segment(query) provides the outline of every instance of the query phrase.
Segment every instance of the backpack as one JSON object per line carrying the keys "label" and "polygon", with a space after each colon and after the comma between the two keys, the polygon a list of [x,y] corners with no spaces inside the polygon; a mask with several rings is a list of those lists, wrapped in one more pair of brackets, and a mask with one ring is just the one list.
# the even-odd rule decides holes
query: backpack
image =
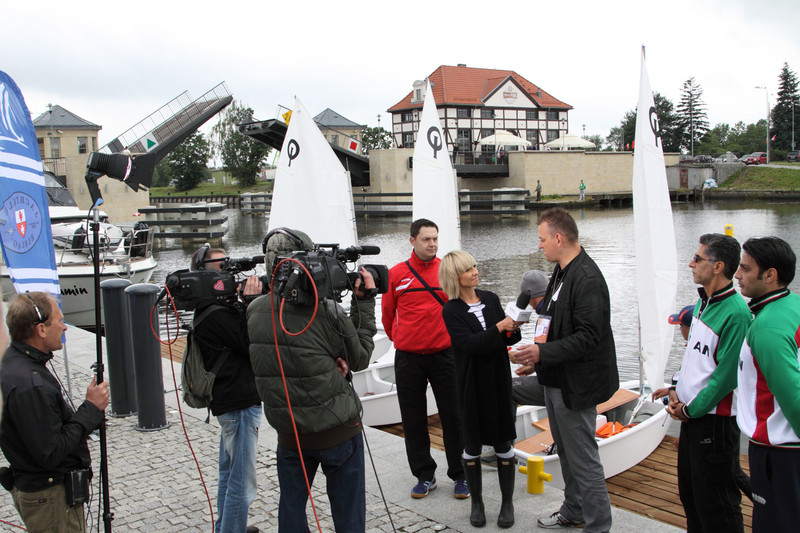
{"label": "backpack", "polygon": [[[216,375],[222,367],[230,351],[225,348],[211,345],[195,336],[195,331],[206,317],[218,309],[225,309],[220,305],[211,305],[194,317],[191,326],[187,326],[188,331],[181,369],[181,386],[183,390],[183,401],[191,407],[200,409],[207,408],[209,413],[206,423],[210,421],[210,405],[213,398],[212,392]],[[212,368],[207,370],[204,365],[201,344],[205,344],[211,348],[221,352]]]}

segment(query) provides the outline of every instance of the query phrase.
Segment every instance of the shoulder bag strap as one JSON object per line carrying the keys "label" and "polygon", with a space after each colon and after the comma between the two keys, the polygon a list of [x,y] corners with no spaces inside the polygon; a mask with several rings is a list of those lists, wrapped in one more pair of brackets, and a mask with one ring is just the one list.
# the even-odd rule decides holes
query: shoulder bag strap
{"label": "shoulder bag strap", "polygon": [[411,265],[409,261],[404,262],[408,267],[411,272],[442,306],[446,304],[440,297],[429,285],[416,271]]}

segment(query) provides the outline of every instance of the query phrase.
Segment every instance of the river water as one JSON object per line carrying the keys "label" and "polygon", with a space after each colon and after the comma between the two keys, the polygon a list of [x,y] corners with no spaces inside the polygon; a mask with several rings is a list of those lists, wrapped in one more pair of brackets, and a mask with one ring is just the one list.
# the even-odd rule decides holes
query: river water
{"label": "river water", "polygon": [[[637,299],[634,282],[633,213],[632,208],[586,208],[571,211],[578,224],[582,245],[603,271],[611,295],[612,321],[621,380],[638,378],[637,345]],[[749,237],[775,235],[789,242],[796,253],[800,253],[800,204],[757,201],[672,204],[678,257],[678,293],[675,311],[696,301],[697,293],[688,264],[697,247],[699,235],[716,231],[722,233],[726,224],[733,224],[735,237],[742,243]],[[517,299],[520,276],[529,269],[540,269],[550,274],[552,267],[537,248],[538,238],[535,211],[531,216],[502,219],[488,217],[474,218],[462,221],[462,249],[472,254],[477,261],[481,280],[480,287],[497,293],[504,303]],[[363,262],[393,265],[408,258],[411,249],[408,243],[409,220],[374,217],[358,221],[359,244],[380,246],[382,252],[376,256],[364,256]],[[228,210],[229,230],[222,243],[231,257],[243,257],[261,254],[261,241],[266,232],[266,219],[262,216],[244,216],[237,210]],[[190,256],[198,244],[185,244],[175,238],[158,243],[156,254],[159,263],[152,280],[161,285],[169,272],[188,267]],[[678,370],[685,346],[676,326],[673,345],[665,377]],[[797,279],[789,287],[796,291],[800,286]],[[528,337],[529,331],[523,327],[523,337]]]}

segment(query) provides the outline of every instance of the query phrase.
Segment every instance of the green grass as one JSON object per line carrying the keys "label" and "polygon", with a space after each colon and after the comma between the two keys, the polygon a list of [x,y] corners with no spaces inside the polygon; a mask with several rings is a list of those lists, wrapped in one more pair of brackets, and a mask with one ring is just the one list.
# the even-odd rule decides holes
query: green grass
{"label": "green grass", "polygon": [[252,187],[242,187],[236,184],[224,185],[220,185],[209,183],[202,183],[195,188],[188,191],[177,192],[175,188],[171,187],[153,187],[149,189],[151,196],[181,196],[188,192],[188,196],[228,195],[236,195],[248,192],[272,192],[272,182],[260,182]]}
{"label": "green grass", "polygon": [[735,190],[800,190],[800,167],[790,168],[774,168],[754,166],[750,166],[743,169],[735,174],[721,186],[722,189]]}

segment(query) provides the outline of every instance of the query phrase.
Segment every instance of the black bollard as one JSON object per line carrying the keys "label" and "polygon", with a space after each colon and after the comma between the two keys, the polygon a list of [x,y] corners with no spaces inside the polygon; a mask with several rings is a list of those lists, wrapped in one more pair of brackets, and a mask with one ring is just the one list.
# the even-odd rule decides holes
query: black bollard
{"label": "black bollard", "polygon": [[166,418],[162,365],[158,335],[159,331],[156,312],[152,314],[152,330],[151,326],[151,310],[156,302],[159,287],[153,284],[134,284],[124,290],[128,298],[130,326],[133,350],[138,412],[138,423],[135,429],[142,431],[155,431],[169,427]]}
{"label": "black bollard", "polygon": [[132,283],[126,279],[109,279],[101,282],[100,286],[103,300],[102,308],[104,315],[106,350],[108,367],[111,402],[111,417],[126,417],[137,413],[137,401],[132,346],[131,331],[129,324],[128,301],[123,291]]}

